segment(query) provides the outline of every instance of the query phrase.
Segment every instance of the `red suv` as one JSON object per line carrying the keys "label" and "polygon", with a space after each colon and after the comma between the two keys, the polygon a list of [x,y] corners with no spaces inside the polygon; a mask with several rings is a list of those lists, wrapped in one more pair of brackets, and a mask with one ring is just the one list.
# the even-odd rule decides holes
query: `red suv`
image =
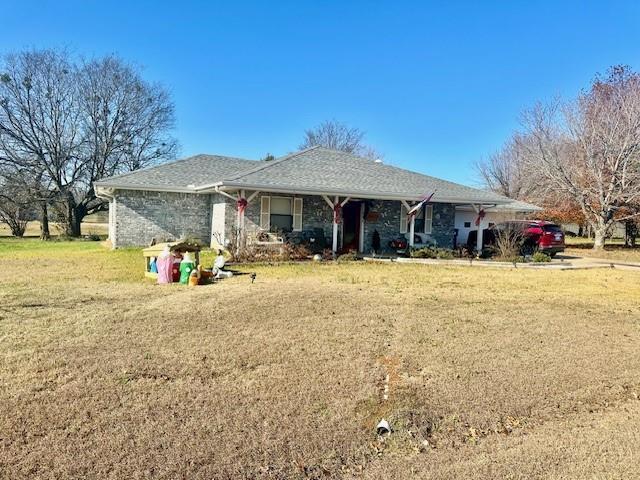
{"label": "red suv", "polygon": [[[522,238],[521,253],[524,255],[530,255],[537,251],[543,252],[553,257],[558,253],[564,251],[565,247],[565,236],[560,226],[551,222],[535,220],[512,220],[505,222],[499,223],[487,229],[483,230],[483,247],[490,246],[495,244],[496,236],[500,231],[509,231],[521,234]],[[477,235],[477,231],[473,231],[469,233],[468,244],[469,248],[475,248]]]}

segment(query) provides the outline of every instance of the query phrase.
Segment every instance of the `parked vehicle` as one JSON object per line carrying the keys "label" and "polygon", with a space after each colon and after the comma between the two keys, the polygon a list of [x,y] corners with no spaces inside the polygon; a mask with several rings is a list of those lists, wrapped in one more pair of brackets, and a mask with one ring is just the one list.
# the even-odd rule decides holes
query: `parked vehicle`
{"label": "parked vehicle", "polygon": [[[512,235],[518,235],[522,237],[520,240],[521,245],[520,250],[522,255],[531,255],[537,251],[543,252],[552,257],[565,250],[565,235],[560,226],[554,223],[546,221],[513,220],[511,221],[499,223],[483,230],[483,249],[495,245],[497,236],[503,232],[507,232]],[[475,249],[477,238],[477,230],[469,232],[467,244],[469,249]]]}

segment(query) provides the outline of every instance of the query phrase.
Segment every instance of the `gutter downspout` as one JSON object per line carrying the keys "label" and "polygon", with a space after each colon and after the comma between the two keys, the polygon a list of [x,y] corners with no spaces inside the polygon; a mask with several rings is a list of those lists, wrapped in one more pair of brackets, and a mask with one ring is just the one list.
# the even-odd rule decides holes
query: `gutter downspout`
{"label": "gutter downspout", "polygon": [[116,200],[115,195],[107,193],[105,191],[103,188],[94,186],[95,190],[96,197],[103,199],[108,201],[109,207],[108,239],[111,244],[111,248],[116,249]]}

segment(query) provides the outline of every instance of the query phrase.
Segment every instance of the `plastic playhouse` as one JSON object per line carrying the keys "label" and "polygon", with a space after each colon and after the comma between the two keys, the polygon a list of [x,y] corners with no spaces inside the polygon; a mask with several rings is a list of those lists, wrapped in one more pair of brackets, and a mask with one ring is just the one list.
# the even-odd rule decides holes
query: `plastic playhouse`
{"label": "plastic playhouse", "polygon": [[193,286],[211,283],[215,279],[232,277],[232,272],[224,270],[225,261],[221,251],[216,258],[212,269],[203,269],[200,260],[201,245],[185,241],[159,243],[143,249],[143,255],[145,259],[145,277],[157,279],[158,284],[178,283]]}

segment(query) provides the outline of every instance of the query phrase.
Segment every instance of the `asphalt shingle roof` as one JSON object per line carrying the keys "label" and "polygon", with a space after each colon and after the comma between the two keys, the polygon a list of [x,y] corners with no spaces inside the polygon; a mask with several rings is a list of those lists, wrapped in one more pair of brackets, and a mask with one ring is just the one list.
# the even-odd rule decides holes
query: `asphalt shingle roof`
{"label": "asphalt shingle roof", "polygon": [[173,188],[184,189],[189,189],[223,180],[224,178],[252,168],[261,162],[231,157],[201,154],[180,160],[124,174],[106,178],[96,183],[96,185],[108,187],[112,186],[120,188],[147,188],[152,189],[156,188],[169,189]]}
{"label": "asphalt shingle roof", "polygon": [[494,193],[465,186],[430,176],[410,171],[343,152],[318,147],[314,147],[271,161],[253,161],[227,157],[202,155],[97,182],[97,186],[111,186],[119,188],[156,188],[169,189],[173,187],[200,190],[218,182],[224,185],[249,188],[254,187],[277,190],[345,194],[416,199],[436,191],[433,201],[466,201],[507,203],[511,200]]}
{"label": "asphalt shingle roof", "polygon": [[272,165],[265,165],[226,179],[234,185],[260,186],[285,189],[295,188],[333,193],[338,191],[356,194],[378,194],[382,196],[403,196],[417,198],[435,192],[434,201],[448,199],[460,199],[493,202],[505,202],[509,200],[494,193],[465,186],[437,178],[377,162],[343,152],[316,147],[272,161]]}

